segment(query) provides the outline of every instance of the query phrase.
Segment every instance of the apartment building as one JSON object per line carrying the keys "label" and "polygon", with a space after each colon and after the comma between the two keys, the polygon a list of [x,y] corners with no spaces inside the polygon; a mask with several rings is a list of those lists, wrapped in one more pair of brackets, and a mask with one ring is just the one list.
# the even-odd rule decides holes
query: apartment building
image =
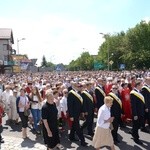
{"label": "apartment building", "polygon": [[8,28],[0,28],[0,73],[5,73],[7,70],[7,72],[10,71],[11,73],[12,66],[11,68],[12,64],[10,64],[11,60],[10,62],[10,55],[16,52],[15,51],[15,50],[12,49],[12,44],[14,44],[14,41],[12,29]]}

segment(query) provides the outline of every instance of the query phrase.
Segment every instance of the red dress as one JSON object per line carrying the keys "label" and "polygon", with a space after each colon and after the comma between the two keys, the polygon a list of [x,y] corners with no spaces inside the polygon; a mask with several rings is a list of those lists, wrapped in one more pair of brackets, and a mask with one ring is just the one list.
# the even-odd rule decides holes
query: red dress
{"label": "red dress", "polygon": [[130,95],[130,90],[127,86],[126,88],[123,88],[121,92],[121,97],[123,109],[124,115],[125,116],[121,119],[123,119],[123,121],[127,121],[129,118],[131,121],[132,117],[131,110]]}

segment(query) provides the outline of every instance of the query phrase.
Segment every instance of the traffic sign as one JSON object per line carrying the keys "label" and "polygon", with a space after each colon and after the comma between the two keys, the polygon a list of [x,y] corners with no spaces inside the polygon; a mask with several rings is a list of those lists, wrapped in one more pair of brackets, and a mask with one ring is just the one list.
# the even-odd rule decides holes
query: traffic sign
{"label": "traffic sign", "polygon": [[101,69],[105,66],[103,64],[98,62],[94,62],[94,69],[99,70],[97,69]]}
{"label": "traffic sign", "polygon": [[125,64],[120,64],[120,70],[126,69],[125,68]]}
{"label": "traffic sign", "polygon": [[111,65],[114,63],[112,60],[108,63]]}

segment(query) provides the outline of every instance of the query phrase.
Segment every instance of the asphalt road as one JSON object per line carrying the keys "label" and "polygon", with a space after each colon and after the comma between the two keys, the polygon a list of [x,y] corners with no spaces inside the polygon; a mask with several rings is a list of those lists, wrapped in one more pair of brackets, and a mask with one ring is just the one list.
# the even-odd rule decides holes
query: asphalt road
{"label": "asphalt road", "polygon": [[[41,135],[36,135],[36,134],[32,132],[31,128],[28,128],[28,138],[24,140],[21,137],[21,124],[19,125],[8,124],[7,120],[6,122],[7,117],[4,117],[3,120],[3,131],[2,136],[4,137],[5,143],[0,145],[2,150],[29,150],[27,149],[36,150],[46,150],[45,145],[44,147],[43,139]],[[150,150],[150,133],[139,132],[140,136],[141,141],[142,139],[143,145],[141,146],[136,144],[133,140],[131,134],[128,133],[131,128],[131,125],[129,124],[125,127],[127,128],[119,129],[119,139],[121,142],[121,143],[115,146],[116,150]],[[60,135],[61,137],[61,144],[63,144],[66,150],[94,150],[94,148],[92,146],[92,142],[90,137],[86,135],[86,129],[84,133],[88,146],[86,147],[82,147],[80,146],[80,142],[73,143],[68,140],[68,132],[66,129],[66,131],[61,133]],[[105,147],[101,149],[104,150],[110,149],[106,147]]]}

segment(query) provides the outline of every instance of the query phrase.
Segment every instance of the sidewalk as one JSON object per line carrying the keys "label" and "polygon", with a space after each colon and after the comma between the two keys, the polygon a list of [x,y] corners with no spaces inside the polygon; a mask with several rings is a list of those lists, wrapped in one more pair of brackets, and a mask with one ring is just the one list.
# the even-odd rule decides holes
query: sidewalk
{"label": "sidewalk", "polygon": [[39,143],[29,138],[26,138],[25,140],[21,138],[17,137],[5,136],[3,134],[3,136],[5,143],[1,144],[0,147],[1,150],[30,150],[28,149],[33,150],[46,150],[46,146],[45,148],[44,144]]}

